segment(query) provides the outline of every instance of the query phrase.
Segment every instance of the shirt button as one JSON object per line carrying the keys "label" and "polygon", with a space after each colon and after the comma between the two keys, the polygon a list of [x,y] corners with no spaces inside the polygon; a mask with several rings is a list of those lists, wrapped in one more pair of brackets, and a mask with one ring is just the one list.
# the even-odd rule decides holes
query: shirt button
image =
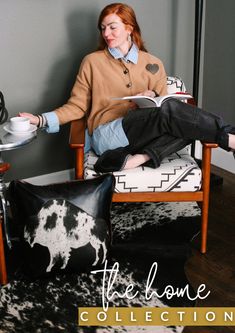
{"label": "shirt button", "polygon": [[132,84],[131,82],[127,84],[126,87],[129,88],[133,85]]}

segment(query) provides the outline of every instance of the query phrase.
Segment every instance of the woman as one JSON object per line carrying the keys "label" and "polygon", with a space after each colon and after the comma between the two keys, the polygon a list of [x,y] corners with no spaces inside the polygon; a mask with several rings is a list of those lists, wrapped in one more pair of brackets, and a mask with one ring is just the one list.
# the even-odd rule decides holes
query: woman
{"label": "woman", "polygon": [[160,108],[137,109],[134,104],[128,101],[118,101],[111,98],[138,94],[152,97],[167,94],[166,79],[166,74],[162,61],[146,52],[134,11],[130,6],[120,3],[113,3],[103,8],[98,21],[98,28],[100,32],[100,39],[98,51],[91,53],[83,59],[70,98],[66,104],[54,111],[40,115],[34,115],[21,112],[20,116],[30,118],[31,123],[41,127],[46,127],[49,133],[58,131],[60,125],[85,116],[87,120],[88,129],[91,139],[91,145],[97,155],[101,155],[96,165],[97,171],[111,171],[132,168],[151,160],[152,166],[157,167],[165,156],[182,148],[193,140],[197,139],[202,141],[218,143],[220,147],[228,151],[235,150],[235,127],[224,124],[220,117],[174,99],[167,99]]}

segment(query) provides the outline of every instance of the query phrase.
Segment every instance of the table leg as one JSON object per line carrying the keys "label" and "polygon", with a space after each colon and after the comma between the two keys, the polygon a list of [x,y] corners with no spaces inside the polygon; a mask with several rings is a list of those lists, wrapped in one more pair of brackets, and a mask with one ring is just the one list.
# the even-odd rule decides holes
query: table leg
{"label": "table leg", "polygon": [[0,284],[6,284],[7,282],[7,274],[5,258],[4,245],[3,239],[2,224],[2,217],[1,215],[0,226]]}
{"label": "table leg", "polygon": [[[12,245],[9,234],[8,222],[7,207],[7,203],[5,197],[5,193],[1,191],[1,184],[0,185],[0,198],[1,208],[2,220],[4,225],[6,241],[9,248],[10,250],[12,247]],[[0,182],[1,183],[1,180]]]}

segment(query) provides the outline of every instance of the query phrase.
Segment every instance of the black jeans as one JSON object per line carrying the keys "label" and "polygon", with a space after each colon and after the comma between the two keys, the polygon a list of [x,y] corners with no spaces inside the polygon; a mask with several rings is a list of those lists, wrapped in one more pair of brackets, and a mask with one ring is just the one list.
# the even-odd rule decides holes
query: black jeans
{"label": "black jeans", "polygon": [[155,167],[159,166],[162,159],[168,155],[181,149],[192,141],[197,140],[204,142],[218,143],[220,147],[228,151],[230,150],[228,146],[228,132],[235,133],[235,128],[224,123],[221,117],[175,99],[169,99],[163,103],[160,108],[151,108],[131,110],[123,119],[123,128],[129,141],[128,151],[132,154],[139,152],[149,154],[153,162]]}

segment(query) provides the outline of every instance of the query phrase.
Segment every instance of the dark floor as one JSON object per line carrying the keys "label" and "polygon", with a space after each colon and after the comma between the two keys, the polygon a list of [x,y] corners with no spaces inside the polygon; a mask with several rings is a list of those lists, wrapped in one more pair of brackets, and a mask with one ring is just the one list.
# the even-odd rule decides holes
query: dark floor
{"label": "dark floor", "polygon": [[[212,186],[210,200],[209,224],[208,243],[208,249],[206,255],[201,255],[198,250],[199,246],[199,236],[193,243],[194,248],[193,255],[187,263],[186,269],[187,275],[194,288],[203,283],[212,291],[206,300],[199,300],[198,306],[207,307],[235,307],[235,175],[213,167],[213,173],[222,176],[223,180],[223,185]],[[197,327],[186,327],[183,332],[186,333],[228,333],[235,332],[235,327]]]}

